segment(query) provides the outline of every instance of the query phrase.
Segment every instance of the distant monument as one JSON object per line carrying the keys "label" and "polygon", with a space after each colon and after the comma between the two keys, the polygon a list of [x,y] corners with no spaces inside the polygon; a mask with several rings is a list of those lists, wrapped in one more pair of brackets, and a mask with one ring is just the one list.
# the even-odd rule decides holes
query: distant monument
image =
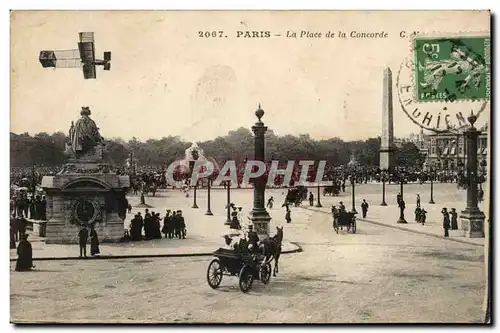
{"label": "distant monument", "polygon": [[124,222],[127,206],[126,193],[130,185],[129,176],[120,176],[110,170],[110,166],[103,162],[102,150],[104,142],[94,121],[90,118],[91,112],[88,107],[82,107],[81,117],[76,124],[72,122],[65,153],[70,156],[68,162],[59,173],[54,176],[44,176],[42,180],[42,188],[47,192],[47,216],[46,243],[78,243],[77,235],[81,226],[94,225],[101,242],[117,242],[124,236]]}
{"label": "distant monument", "polygon": [[383,87],[383,99],[382,122],[381,144],[380,149],[380,169],[385,170],[389,170],[393,165],[394,152],[395,150],[393,128],[393,111],[392,88],[392,73],[389,67],[384,70]]}

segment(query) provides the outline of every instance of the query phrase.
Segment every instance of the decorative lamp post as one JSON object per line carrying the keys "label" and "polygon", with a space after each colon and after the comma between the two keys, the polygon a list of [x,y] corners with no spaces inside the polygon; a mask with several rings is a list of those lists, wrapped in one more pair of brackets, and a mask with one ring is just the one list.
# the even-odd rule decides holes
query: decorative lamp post
{"label": "decorative lamp post", "polygon": [[351,175],[352,193],[352,208],[351,213],[357,213],[356,209],[355,208],[355,179],[356,181],[355,169],[354,169]]}
{"label": "decorative lamp post", "polygon": [[430,182],[431,180],[430,189],[430,199],[429,204],[435,204],[433,196],[433,185],[434,179],[436,175],[436,168],[431,165],[430,170]]}
{"label": "decorative lamp post", "polygon": [[[194,186],[193,200],[193,204],[192,208],[196,209],[200,207],[197,206],[197,190],[198,180],[197,180],[195,185]],[[196,159],[195,160],[195,161],[189,161],[189,163],[191,174],[190,180],[192,180],[192,174],[195,163]],[[193,156],[194,158],[194,153]]]}
{"label": "decorative lamp post", "polygon": [[319,207],[323,207],[320,200],[320,189],[321,187],[319,182],[318,181],[317,188],[317,202],[316,207],[321,208]]}
{"label": "decorative lamp post", "polygon": [[223,224],[227,225],[230,225],[231,221],[230,202],[230,193],[231,181],[229,180],[224,183],[226,183],[227,195],[227,218],[225,223]]}
{"label": "decorative lamp post", "polygon": [[387,174],[387,170],[381,170],[382,188],[382,201],[381,206],[387,206],[387,204],[385,198],[386,194],[385,190],[385,186]]}
{"label": "decorative lamp post", "polygon": [[[254,195],[253,202],[253,208],[248,217],[251,222],[254,226],[254,230],[258,233],[260,239],[267,238],[269,237],[269,223],[271,219],[265,207],[265,198],[266,180],[262,176],[253,180]],[[258,110],[254,112],[258,120],[252,127],[252,130],[254,134],[254,160],[264,162],[265,154],[265,135],[267,128],[261,120],[264,115],[264,112],[259,105]]]}
{"label": "decorative lamp post", "polygon": [[209,215],[212,216],[213,214],[211,210],[211,182],[212,182],[210,177],[208,177],[207,180],[208,180],[207,195],[207,210],[205,214],[205,215]]}
{"label": "decorative lamp post", "polygon": [[484,213],[479,210],[478,205],[477,176],[477,153],[478,137],[480,132],[473,126],[477,119],[477,115],[472,114],[467,118],[471,126],[465,131],[467,152],[466,169],[467,195],[467,207],[462,211],[460,216],[462,224],[462,228],[465,232],[466,237],[473,238],[485,236],[484,229],[484,221],[485,217]]}

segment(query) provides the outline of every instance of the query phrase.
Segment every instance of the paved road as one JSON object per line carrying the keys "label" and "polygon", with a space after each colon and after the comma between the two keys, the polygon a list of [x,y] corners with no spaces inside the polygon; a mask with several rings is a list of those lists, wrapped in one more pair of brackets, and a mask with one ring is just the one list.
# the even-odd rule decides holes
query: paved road
{"label": "paved road", "polygon": [[104,322],[143,321],[166,322],[345,322],[481,322],[484,291],[484,263],[483,248],[443,240],[374,225],[359,223],[357,234],[333,233],[328,215],[297,209],[293,223],[286,226],[286,233],[300,235],[304,252],[283,256],[278,277],[272,278],[270,284],[265,286],[257,282],[249,294],[240,293],[236,278],[224,278],[220,290],[212,290],[206,283],[206,270],[211,258],[103,260],[38,262],[35,272],[16,273],[11,262],[11,320],[16,321],[61,321]]}

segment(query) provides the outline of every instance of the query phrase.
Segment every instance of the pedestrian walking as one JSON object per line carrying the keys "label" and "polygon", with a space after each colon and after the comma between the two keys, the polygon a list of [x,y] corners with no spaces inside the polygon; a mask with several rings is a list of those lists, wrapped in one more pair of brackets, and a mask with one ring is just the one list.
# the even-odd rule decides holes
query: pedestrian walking
{"label": "pedestrian walking", "polygon": [[367,213],[369,206],[365,199],[363,199],[363,201],[361,205],[362,213],[363,218],[366,218],[367,214]]}
{"label": "pedestrian walking", "polygon": [[420,197],[418,193],[416,196],[416,204],[419,209],[420,207]]}
{"label": "pedestrian walking", "polygon": [[79,240],[80,253],[80,257],[82,257],[82,254],[85,258],[87,257],[86,252],[86,246],[89,234],[88,231],[85,226],[82,226],[78,234]]}
{"label": "pedestrian walking", "polygon": [[312,192],[309,192],[309,205],[312,207],[314,204],[314,196]]}
{"label": "pedestrian walking", "polygon": [[420,217],[422,210],[418,205],[415,209],[415,222],[420,222]]}
{"label": "pedestrian walking", "polygon": [[400,217],[404,218],[405,202],[402,198],[401,196],[398,202],[398,205],[400,209]]}
{"label": "pedestrian walking", "polygon": [[272,209],[273,207],[273,205],[274,199],[272,195],[268,200],[267,203],[267,208]]}
{"label": "pedestrian walking", "polygon": [[458,215],[455,208],[451,208],[451,213],[450,211],[451,217],[451,230],[458,230],[458,223],[457,219]]}
{"label": "pedestrian walking", "polygon": [[91,228],[90,235],[90,252],[91,256],[97,255],[100,254],[99,245],[99,241],[98,236],[93,224],[91,224],[90,227]]}
{"label": "pedestrian walking", "polygon": [[288,208],[287,212],[286,210],[285,219],[287,223],[291,223],[292,219],[291,221],[291,212]]}
{"label": "pedestrian walking", "polygon": [[444,237],[449,237],[449,233],[448,231],[450,228],[450,221],[449,212],[446,210],[448,209],[444,207],[441,212],[443,215],[443,221]]}
{"label": "pedestrian walking", "polygon": [[426,219],[426,214],[427,214],[426,210],[422,208],[420,213],[419,220],[420,218],[420,223],[423,225],[425,225]]}

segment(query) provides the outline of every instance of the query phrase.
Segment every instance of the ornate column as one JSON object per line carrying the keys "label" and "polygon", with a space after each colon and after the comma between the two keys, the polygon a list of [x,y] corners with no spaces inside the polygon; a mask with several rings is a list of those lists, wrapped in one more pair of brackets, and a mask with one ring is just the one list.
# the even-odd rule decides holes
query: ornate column
{"label": "ornate column", "polygon": [[[254,193],[253,204],[253,208],[248,217],[251,222],[254,226],[254,230],[258,233],[260,239],[269,237],[269,223],[271,219],[265,207],[265,195],[266,181],[263,175],[262,176],[253,180]],[[257,116],[258,120],[252,128],[254,135],[254,160],[264,162],[265,150],[265,135],[267,128],[261,120],[265,112],[259,107],[255,114]]]}
{"label": "ornate column", "polygon": [[466,174],[467,190],[467,207],[462,211],[460,216],[462,224],[462,228],[465,232],[465,236],[471,238],[477,238],[484,237],[484,221],[485,217],[484,213],[479,210],[478,205],[478,190],[477,186],[478,178],[477,148],[479,132],[474,126],[474,125],[478,117],[472,114],[467,118],[470,124],[470,128],[465,132],[467,152]]}

